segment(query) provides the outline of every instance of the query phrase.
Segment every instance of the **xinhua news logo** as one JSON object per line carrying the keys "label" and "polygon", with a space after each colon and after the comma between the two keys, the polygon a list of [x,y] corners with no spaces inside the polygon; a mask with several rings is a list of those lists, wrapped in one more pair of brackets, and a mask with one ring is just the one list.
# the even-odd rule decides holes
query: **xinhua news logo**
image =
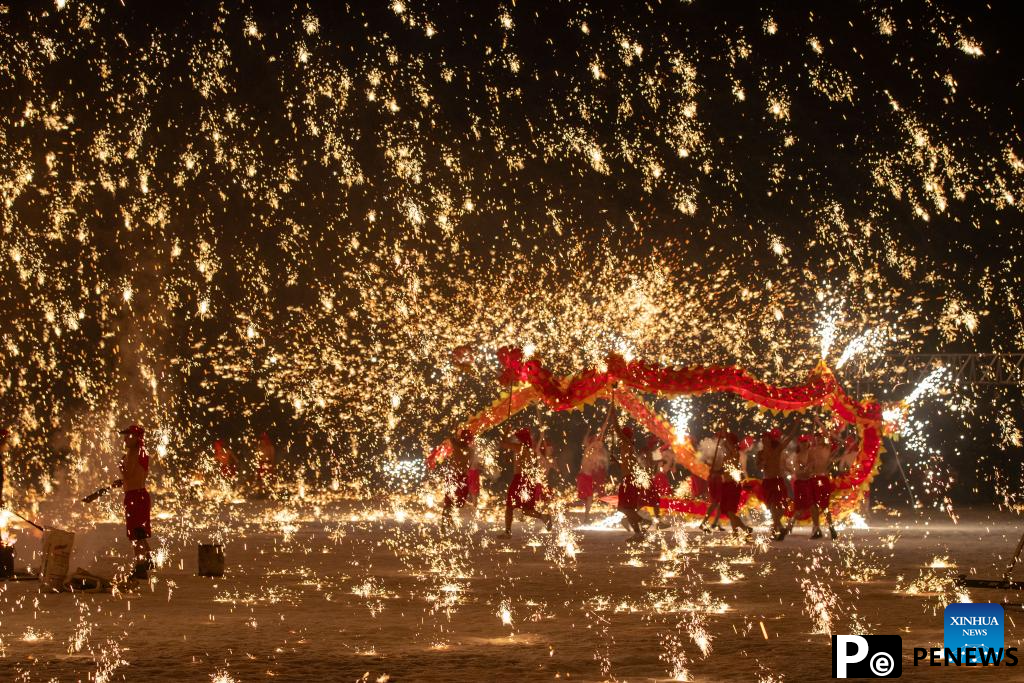
{"label": "xinhua news logo", "polygon": [[895,635],[832,635],[832,678],[899,678],[902,674],[902,637]]}
{"label": "xinhua news logo", "polygon": [[990,652],[1003,653],[1004,643],[1004,611],[1001,605],[989,603],[954,603],[947,605],[944,611],[944,646],[947,661],[956,661],[953,654],[959,651],[962,663],[970,665],[997,663],[985,656]]}

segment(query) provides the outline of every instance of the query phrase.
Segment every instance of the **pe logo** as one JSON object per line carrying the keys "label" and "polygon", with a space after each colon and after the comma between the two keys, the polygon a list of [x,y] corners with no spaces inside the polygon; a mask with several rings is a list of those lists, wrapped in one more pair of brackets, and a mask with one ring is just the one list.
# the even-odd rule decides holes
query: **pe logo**
{"label": "pe logo", "polygon": [[983,664],[994,663],[991,658],[979,656],[983,653],[987,654],[990,649],[1000,653],[1004,646],[1004,611],[1001,605],[989,603],[955,603],[947,606],[944,611],[944,645],[947,657],[957,654],[958,648],[962,657],[962,664]]}
{"label": "pe logo", "polygon": [[902,640],[900,636],[892,635],[875,635],[871,636],[849,635],[832,635],[832,678],[900,678],[902,673]]}

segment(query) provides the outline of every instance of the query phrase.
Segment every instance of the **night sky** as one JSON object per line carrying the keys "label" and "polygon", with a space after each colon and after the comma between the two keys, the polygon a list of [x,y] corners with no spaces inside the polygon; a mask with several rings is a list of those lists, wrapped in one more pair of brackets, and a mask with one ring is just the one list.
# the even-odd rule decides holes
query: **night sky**
{"label": "night sky", "polygon": [[[460,420],[496,397],[494,349],[529,342],[559,370],[574,373],[615,348],[672,364],[737,363],[774,382],[799,382],[819,358],[821,320],[836,316],[835,360],[852,339],[869,334],[868,354],[1018,349],[1024,332],[1018,251],[1022,245],[1021,49],[1013,3],[723,3],[670,1],[642,3],[155,3],[127,2],[0,4],[0,393],[0,416],[19,435],[12,470],[27,481],[109,460],[112,426],[135,419],[152,428],[171,479],[189,473],[216,437],[246,452],[266,428],[298,472],[354,476],[395,460],[416,458]],[[915,436],[902,451],[932,501],[950,493],[946,471],[968,478],[952,495],[992,490],[991,461],[1020,489],[1020,386],[999,391],[950,386],[915,409]],[[725,413],[752,429],[764,419],[734,404],[706,401],[691,426],[698,433]],[[899,399],[897,371],[882,362],[874,380],[882,396]],[[452,367],[451,352],[463,344],[477,352],[475,377]]]}

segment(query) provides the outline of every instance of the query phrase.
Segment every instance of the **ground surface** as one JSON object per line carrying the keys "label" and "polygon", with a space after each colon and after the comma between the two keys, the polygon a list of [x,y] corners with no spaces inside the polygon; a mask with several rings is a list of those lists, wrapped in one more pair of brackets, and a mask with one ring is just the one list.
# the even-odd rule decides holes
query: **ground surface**
{"label": "ground surface", "polygon": [[[831,679],[830,632],[900,634],[904,643],[904,678],[984,680],[1024,678],[1024,669],[930,669],[911,666],[911,647],[942,646],[942,606],[959,598],[949,578],[959,570],[995,577],[1014,547],[1021,527],[1015,514],[963,510],[959,525],[938,517],[873,515],[868,529],[848,529],[839,542],[811,541],[804,530],[782,544],[735,542],[724,533],[705,538],[686,526],[663,532],[646,545],[628,551],[622,528],[542,534],[518,522],[511,541],[497,540],[486,520],[475,534],[468,526],[445,536],[419,513],[375,512],[352,503],[314,503],[245,502],[217,512],[240,534],[225,545],[229,572],[221,579],[195,577],[197,537],[217,532],[211,516],[177,514],[156,524],[166,556],[152,581],[127,594],[41,594],[37,582],[0,582],[0,680],[35,681],[259,681],[374,681],[580,680],[813,681]],[[129,549],[120,528],[107,522],[78,533],[74,564],[108,575]],[[1021,646],[1024,611],[1007,609],[1006,646]],[[16,545],[20,566],[30,562],[40,542],[23,532]],[[973,590],[973,601],[1021,601],[1023,596]],[[942,557],[957,569],[929,566]]]}

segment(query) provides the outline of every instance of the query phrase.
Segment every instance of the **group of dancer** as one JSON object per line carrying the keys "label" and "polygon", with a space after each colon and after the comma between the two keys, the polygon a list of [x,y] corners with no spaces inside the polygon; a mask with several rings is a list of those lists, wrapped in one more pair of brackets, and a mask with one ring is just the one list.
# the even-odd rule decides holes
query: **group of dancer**
{"label": "group of dancer", "polygon": [[[276,477],[276,448],[268,433],[264,431],[260,434],[255,456],[255,480],[252,484],[255,493],[266,493],[273,487]],[[233,485],[239,477],[240,461],[234,450],[227,445],[223,439],[218,439],[213,442],[213,459],[222,478]]]}
{"label": "group of dancer", "polygon": [[[796,423],[784,434],[776,427],[757,438],[743,437],[723,429],[715,434],[707,481],[690,473],[688,497],[706,499],[706,513],[698,528],[706,534],[720,528],[719,518],[728,518],[734,534],[743,533],[749,541],[754,530],[739,514],[744,489],[753,489],[755,480],[750,476],[751,462],[760,470],[759,494],[772,516],[772,539],[782,542],[792,531],[796,519],[808,517],[812,523],[811,538],[823,538],[821,519],[824,515],[831,539],[838,538],[829,504],[832,492],[830,469],[834,462],[848,468],[859,448],[855,436],[844,437],[840,428],[829,429],[816,421],[813,432],[799,435]],[[633,534],[631,542],[642,540],[651,525],[668,526],[661,516],[663,500],[673,496],[673,481],[680,473],[670,446],[651,434],[639,447],[632,427],[620,423],[614,405],[597,431],[588,430],[582,441],[582,456],[576,480],[576,497],[583,506],[584,524],[589,524],[593,502],[603,499],[612,465],[617,465],[620,473],[614,504]],[[552,524],[552,512],[543,510],[543,504],[552,498],[546,473],[554,469],[553,448],[544,432],[536,439],[530,427],[501,436],[499,444],[510,456],[513,473],[505,495],[505,536],[511,535],[515,511],[544,522],[549,530]],[[472,433],[463,429],[451,439],[452,450],[441,469],[445,493],[443,520],[447,523],[454,509],[476,502],[480,492],[480,467]],[[653,510],[651,519],[640,513],[645,507]],[[607,449],[610,428],[613,448]],[[789,453],[795,439],[795,453]]]}

